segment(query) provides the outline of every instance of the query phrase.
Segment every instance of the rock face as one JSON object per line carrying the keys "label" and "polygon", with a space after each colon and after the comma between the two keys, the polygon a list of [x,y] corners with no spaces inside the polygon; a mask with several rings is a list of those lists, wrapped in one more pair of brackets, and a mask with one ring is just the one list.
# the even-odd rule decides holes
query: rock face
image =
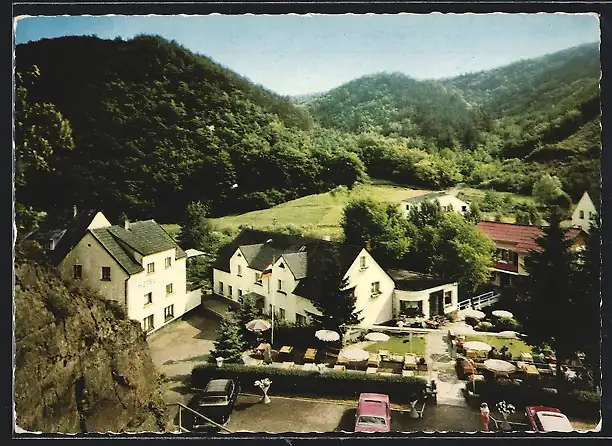
{"label": "rock face", "polygon": [[15,291],[15,371],[14,380],[16,423],[20,428],[31,431],[75,433],[80,432],[155,432],[172,430],[161,396],[160,380],[150,356],[147,343],[139,323],[126,318],[123,309],[88,290],[62,281],[45,268],[30,263],[16,266]]}

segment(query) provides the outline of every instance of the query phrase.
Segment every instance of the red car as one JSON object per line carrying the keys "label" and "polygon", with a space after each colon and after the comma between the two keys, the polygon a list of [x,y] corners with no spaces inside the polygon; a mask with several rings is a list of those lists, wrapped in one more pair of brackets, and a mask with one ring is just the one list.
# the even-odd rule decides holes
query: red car
{"label": "red car", "polygon": [[355,423],[355,432],[389,432],[391,423],[391,414],[390,403],[388,395],[373,393],[361,393],[359,398]]}
{"label": "red car", "polygon": [[541,406],[528,406],[526,409],[526,416],[533,431],[540,432],[571,432],[575,430],[568,418],[559,410],[560,409]]}

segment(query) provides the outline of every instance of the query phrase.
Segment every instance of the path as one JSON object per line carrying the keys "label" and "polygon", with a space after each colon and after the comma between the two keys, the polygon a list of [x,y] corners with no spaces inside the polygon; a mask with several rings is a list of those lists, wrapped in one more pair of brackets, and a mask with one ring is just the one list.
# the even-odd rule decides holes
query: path
{"label": "path", "polygon": [[429,332],[426,344],[426,358],[430,372],[429,380],[436,379],[438,396],[437,394],[438,404],[442,404],[456,406],[469,407],[463,395],[462,389],[465,387],[465,383],[457,378],[455,367],[455,361],[451,356],[446,338],[446,331],[443,330]]}

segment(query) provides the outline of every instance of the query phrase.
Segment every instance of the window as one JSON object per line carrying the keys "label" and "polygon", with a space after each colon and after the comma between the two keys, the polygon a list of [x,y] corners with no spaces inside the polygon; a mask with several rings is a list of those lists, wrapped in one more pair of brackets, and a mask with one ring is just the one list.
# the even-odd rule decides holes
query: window
{"label": "window", "polygon": [[152,303],[152,294],[151,292],[144,294],[144,301],[145,299],[144,306],[146,306]]}
{"label": "window", "polygon": [[305,316],[298,313],[296,313],[296,324],[299,326],[305,326],[307,322],[306,323],[306,318]]}
{"label": "window", "polygon": [[361,256],[360,259],[360,269],[363,270],[367,268],[366,260],[366,256]]}
{"label": "window", "polygon": [[255,272],[255,283],[261,285],[262,283],[262,277],[261,273],[257,272]]}
{"label": "window", "polygon": [[242,275],[242,269],[241,265],[237,265],[237,274],[240,278]]}
{"label": "window", "polygon": [[73,278],[76,279],[82,279],[82,275],[83,269],[82,265],[78,264],[74,264],[76,265],[73,265]]}
{"label": "window", "polygon": [[405,301],[401,300],[400,303],[400,314],[404,314],[408,317],[417,317],[423,314],[423,301]]}
{"label": "window", "polygon": [[593,218],[593,212],[591,211],[589,211],[589,220],[592,220]]}
{"label": "window", "polygon": [[285,268],[284,263],[281,262],[279,265],[279,268],[284,269]]}
{"label": "window", "polygon": [[375,297],[381,294],[380,287],[380,282],[373,282],[371,285],[371,293],[372,297]]}
{"label": "window", "polygon": [[228,285],[228,294],[231,298],[233,294],[233,287],[232,285]]}
{"label": "window", "polygon": [[219,294],[223,295],[224,293],[224,286],[223,282],[219,282]]}
{"label": "window", "polygon": [[174,318],[173,311],[173,305],[170,305],[164,309],[164,318],[165,322],[166,322]]}
{"label": "window", "polygon": [[579,217],[580,219],[584,219],[584,212],[585,211],[581,210],[579,212]]}
{"label": "window", "polygon": [[154,315],[150,315],[143,320],[143,329],[145,332],[149,332],[153,330],[154,328]]}
{"label": "window", "polygon": [[102,276],[101,280],[106,281],[111,281],[111,271],[110,267],[104,266],[100,269],[102,269]]}
{"label": "window", "polygon": [[467,210],[467,206],[464,205],[463,204],[461,208],[462,212],[466,212]]}
{"label": "window", "polygon": [[173,293],[173,284],[171,283],[166,285],[166,295],[169,295]]}
{"label": "window", "polygon": [[238,297],[242,297],[243,295],[243,291],[240,289],[238,289]]}
{"label": "window", "polygon": [[155,265],[154,262],[147,264],[147,274],[151,274],[154,273],[155,269]]}
{"label": "window", "polygon": [[284,308],[279,308],[279,315],[280,319],[285,319],[286,313]]}
{"label": "window", "polygon": [[410,211],[410,207],[411,208],[409,204],[406,204],[406,210],[409,211]]}
{"label": "window", "polygon": [[444,305],[447,306],[451,306],[452,304],[452,291],[446,291],[444,294]]}
{"label": "window", "polygon": [[165,260],[165,267],[167,268],[171,267],[172,263],[172,257],[166,257]]}
{"label": "window", "polygon": [[278,291],[283,291],[283,281],[279,279],[278,282]]}

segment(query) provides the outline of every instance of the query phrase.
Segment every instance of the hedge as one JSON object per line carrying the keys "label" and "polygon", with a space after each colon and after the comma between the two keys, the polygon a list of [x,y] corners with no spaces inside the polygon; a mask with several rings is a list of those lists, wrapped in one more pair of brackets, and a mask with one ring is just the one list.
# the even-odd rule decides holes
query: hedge
{"label": "hedge", "polygon": [[574,390],[566,393],[558,393],[556,389],[544,388],[526,380],[520,383],[513,380],[500,379],[495,381],[489,380],[476,382],[476,393],[480,398],[488,403],[490,407],[494,407],[497,402],[504,400],[514,405],[518,408],[533,405],[549,406],[558,408],[568,415],[589,419],[599,419],[601,406],[601,396],[595,392]]}
{"label": "hedge", "polygon": [[268,377],[273,381],[268,394],[273,395],[314,396],[322,396],[355,398],[362,392],[382,393],[389,395],[392,402],[401,403],[413,401],[414,397],[423,393],[426,385],[426,380],[419,377],[368,375],[364,373],[338,372],[327,372],[321,374],[317,371],[308,371],[296,369],[290,370],[267,366],[250,366],[235,364],[224,364],[221,368],[211,364],[202,364],[195,367],[192,372],[191,381],[192,386],[196,388],[204,388],[208,381],[213,378],[231,378],[236,379],[240,382],[242,391],[248,392],[259,393],[259,388],[254,387],[254,381]]}

